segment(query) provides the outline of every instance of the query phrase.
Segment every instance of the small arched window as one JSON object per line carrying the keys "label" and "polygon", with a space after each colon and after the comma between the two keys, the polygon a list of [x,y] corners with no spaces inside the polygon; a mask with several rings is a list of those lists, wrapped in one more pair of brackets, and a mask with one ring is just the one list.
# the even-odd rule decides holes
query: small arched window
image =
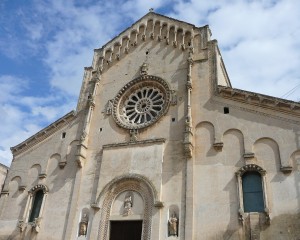
{"label": "small arched window", "polygon": [[262,178],[260,173],[255,171],[248,171],[250,172],[245,172],[242,176],[243,201],[244,207],[244,212],[264,212],[264,200],[263,193]]}
{"label": "small arched window", "polygon": [[29,217],[28,223],[29,222],[34,222],[37,217],[38,219],[40,212],[44,196],[44,193],[42,189],[39,189],[41,190],[36,191],[33,197],[32,205],[31,210]]}

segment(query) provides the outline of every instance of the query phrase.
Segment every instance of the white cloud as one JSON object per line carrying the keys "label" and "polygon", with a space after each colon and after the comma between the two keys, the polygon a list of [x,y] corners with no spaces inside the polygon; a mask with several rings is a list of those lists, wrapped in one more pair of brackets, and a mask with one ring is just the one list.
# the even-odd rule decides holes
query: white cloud
{"label": "white cloud", "polygon": [[[300,56],[300,46],[299,42],[300,36],[300,22],[294,20],[300,18],[300,3],[294,0],[286,0],[276,1],[272,0],[256,1],[225,1],[221,0],[217,1],[200,1],[194,0],[190,2],[180,1],[174,6],[175,12],[172,17],[183,19],[196,25],[202,25],[209,24],[213,34],[213,38],[217,38],[229,76],[234,87],[275,96],[280,97],[297,85],[300,81]],[[300,91],[300,87],[291,95],[288,98],[295,101],[299,100]]]}
{"label": "white cloud", "polygon": [[[6,75],[0,76],[0,109],[2,113],[0,124],[6,128],[0,128],[1,141],[0,146],[0,162],[9,163],[11,157],[9,147],[19,143],[75,107],[84,71],[82,67],[91,65],[94,48],[99,48],[145,14],[152,8],[156,11],[160,8],[168,12],[168,16],[189,22],[197,26],[210,25],[214,37],[218,40],[228,73],[234,87],[280,97],[300,83],[300,41],[300,9],[300,3],[296,0],[255,0],[251,1],[231,0],[217,0],[213,1],[195,0],[188,1],[182,0],[155,0],[151,1],[137,0],[121,1],[123,0],[101,1],[84,0],[79,2],[59,0],[53,1],[41,1],[35,0],[29,9],[19,7],[16,15],[5,15],[6,18],[0,16],[1,28],[5,34],[5,38],[0,39],[0,49],[1,53],[18,62],[25,61],[28,55],[39,58],[48,70],[46,78],[51,88],[44,96],[24,95],[25,90],[31,87],[28,80],[19,77]],[[288,98],[299,101],[300,86]],[[23,35],[13,34],[14,26],[18,26],[17,32],[26,31]]]}
{"label": "white cloud", "polygon": [[1,91],[0,98],[0,110],[1,114],[0,123],[0,134],[1,138],[0,145],[0,162],[9,165],[12,158],[10,151],[10,147],[18,144],[38,131],[46,125],[54,121],[71,110],[75,104],[75,100],[72,98],[64,99],[58,92],[58,95],[50,94],[44,97],[36,97],[24,95],[24,90],[26,90],[28,86],[26,80],[10,75],[5,75],[0,77],[0,87]]}

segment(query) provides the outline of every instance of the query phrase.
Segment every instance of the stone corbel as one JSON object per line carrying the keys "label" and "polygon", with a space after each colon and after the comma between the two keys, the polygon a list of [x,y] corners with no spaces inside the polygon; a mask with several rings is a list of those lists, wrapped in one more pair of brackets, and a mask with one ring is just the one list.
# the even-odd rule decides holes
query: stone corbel
{"label": "stone corbel", "polygon": [[24,185],[20,185],[22,186],[19,186],[18,190],[23,192],[26,188],[26,186]]}
{"label": "stone corbel", "polygon": [[281,166],[280,171],[284,173],[285,174],[290,174],[291,173],[293,169],[292,166]]}
{"label": "stone corbel", "polygon": [[163,208],[164,207],[164,203],[160,201],[155,201],[154,206],[157,208]]}
{"label": "stone corbel", "polygon": [[9,195],[9,191],[7,189],[3,189],[1,192],[1,195]]}
{"label": "stone corbel", "polygon": [[184,51],[186,48],[185,44],[181,44],[181,49]]}
{"label": "stone corbel", "polygon": [[42,173],[40,174],[39,175],[39,179],[43,179],[46,178],[47,174],[46,173]]}
{"label": "stone corbel", "polygon": [[82,168],[84,164],[84,160],[86,159],[86,153],[87,147],[83,144],[82,143],[78,145],[78,153],[76,155],[76,161],[78,165],[79,168]]}
{"label": "stone corbel", "polygon": [[244,153],[243,156],[245,160],[249,160],[253,159],[255,155],[253,154],[255,153],[248,152],[246,153]]}
{"label": "stone corbel", "polygon": [[59,164],[58,164],[60,169],[62,169],[66,166],[67,162],[65,161],[61,161],[63,162],[59,162]]}
{"label": "stone corbel", "polygon": [[243,224],[244,226],[245,220],[245,214],[243,210],[244,209],[239,209],[238,214],[238,219],[242,226]]}
{"label": "stone corbel", "polygon": [[23,232],[27,226],[27,225],[24,220],[25,219],[22,219],[18,220],[17,226],[20,230],[20,232]]}
{"label": "stone corbel", "polygon": [[224,145],[223,142],[217,142],[213,144],[213,148],[217,151],[222,151],[223,145]]}
{"label": "stone corbel", "polygon": [[35,218],[31,225],[32,226],[32,230],[33,228],[37,234],[40,230],[40,226],[41,218],[39,217],[40,218]]}
{"label": "stone corbel", "polygon": [[150,35],[150,38],[153,39],[154,39],[154,33],[153,31]]}
{"label": "stone corbel", "polygon": [[95,211],[99,211],[100,209],[99,205],[97,203],[93,203],[90,205],[92,209],[93,208]]}

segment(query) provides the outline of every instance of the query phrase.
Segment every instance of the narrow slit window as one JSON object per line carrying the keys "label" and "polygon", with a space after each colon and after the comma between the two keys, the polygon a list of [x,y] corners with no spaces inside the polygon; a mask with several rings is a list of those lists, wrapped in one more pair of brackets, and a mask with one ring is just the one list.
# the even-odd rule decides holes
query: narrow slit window
{"label": "narrow slit window", "polygon": [[224,114],[229,114],[229,107],[224,107]]}
{"label": "narrow slit window", "polygon": [[62,138],[65,138],[66,136],[66,132],[63,132],[62,134]]}

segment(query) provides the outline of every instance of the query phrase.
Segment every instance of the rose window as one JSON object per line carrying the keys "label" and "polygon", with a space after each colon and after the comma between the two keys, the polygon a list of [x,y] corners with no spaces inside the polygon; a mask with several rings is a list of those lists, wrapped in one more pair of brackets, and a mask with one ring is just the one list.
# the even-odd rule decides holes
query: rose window
{"label": "rose window", "polygon": [[114,105],[113,114],[114,118],[119,125],[128,129],[137,129],[146,127],[153,123],[161,117],[166,111],[169,105],[170,97],[170,93],[169,88],[166,82],[161,79],[157,77],[151,76],[142,76],[130,82],[121,90],[117,96],[114,101]]}

